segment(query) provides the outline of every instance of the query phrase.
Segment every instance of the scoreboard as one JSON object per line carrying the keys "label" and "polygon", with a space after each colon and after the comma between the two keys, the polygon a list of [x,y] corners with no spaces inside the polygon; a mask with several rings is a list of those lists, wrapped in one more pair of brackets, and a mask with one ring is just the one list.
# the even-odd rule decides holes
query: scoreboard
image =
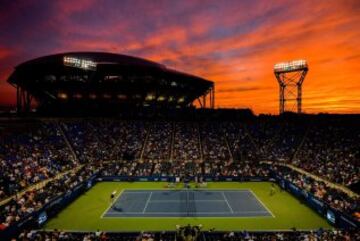
{"label": "scoreboard", "polygon": [[87,59],[83,59],[75,57],[69,56],[64,56],[63,61],[64,65],[67,66],[78,68],[86,70],[90,70],[95,71],[97,66],[95,62],[91,60]]}

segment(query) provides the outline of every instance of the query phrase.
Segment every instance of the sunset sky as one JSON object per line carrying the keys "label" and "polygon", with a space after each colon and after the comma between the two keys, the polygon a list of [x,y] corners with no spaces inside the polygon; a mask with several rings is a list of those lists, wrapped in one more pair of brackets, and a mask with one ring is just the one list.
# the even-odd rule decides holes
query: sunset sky
{"label": "sunset sky", "polygon": [[324,112],[335,113],[360,113],[360,0],[318,1],[293,1],[217,0],[213,1],[203,0],[175,0],[161,1],[149,0],[139,1],[105,0],[101,1],[75,0],[68,1],[34,0],[0,0],[0,105],[13,105],[15,101],[15,89],[6,83],[7,78],[17,64],[36,57],[67,51],[104,51],[132,55],[152,60],[164,64],[169,67],[194,74],[215,81],[216,91],[216,107],[250,107],[256,113],[278,113],[278,84],[273,73],[273,65],[278,62],[296,59],[307,59],[310,69],[303,86],[303,111],[310,113]]}

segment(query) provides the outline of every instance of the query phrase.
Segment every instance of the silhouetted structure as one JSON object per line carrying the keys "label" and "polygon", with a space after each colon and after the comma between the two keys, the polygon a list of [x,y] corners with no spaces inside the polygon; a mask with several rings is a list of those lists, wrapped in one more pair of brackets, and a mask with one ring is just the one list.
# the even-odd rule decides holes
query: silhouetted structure
{"label": "silhouetted structure", "polygon": [[[279,110],[280,114],[285,113],[283,112],[288,111],[300,113],[302,112],[302,84],[306,75],[308,71],[308,66],[306,60],[295,60],[295,61],[279,63],[274,65],[274,72],[279,84],[280,89],[279,96]],[[290,105],[290,108],[286,108],[289,102],[296,102],[292,105]]]}
{"label": "silhouetted structure", "polygon": [[115,111],[123,107],[127,109],[138,108],[177,108],[192,107],[197,100],[201,108],[209,107],[213,108],[215,103],[214,88],[214,83],[196,76],[170,69],[160,64],[140,58],[117,54],[96,52],[72,52],[46,56],[28,61],[17,66],[7,81],[17,89],[17,112],[29,112],[33,100],[37,101],[39,109],[47,111],[66,112],[74,110],[104,111],[108,110]]}

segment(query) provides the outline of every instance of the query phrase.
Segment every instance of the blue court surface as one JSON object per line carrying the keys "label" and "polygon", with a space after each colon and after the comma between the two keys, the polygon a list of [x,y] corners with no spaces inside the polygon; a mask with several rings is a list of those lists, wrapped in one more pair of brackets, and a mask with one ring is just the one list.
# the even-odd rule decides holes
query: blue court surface
{"label": "blue court surface", "polygon": [[273,217],[271,211],[266,208],[251,190],[132,190],[128,189],[123,191],[119,196],[105,212],[102,217],[106,218],[111,217]]}

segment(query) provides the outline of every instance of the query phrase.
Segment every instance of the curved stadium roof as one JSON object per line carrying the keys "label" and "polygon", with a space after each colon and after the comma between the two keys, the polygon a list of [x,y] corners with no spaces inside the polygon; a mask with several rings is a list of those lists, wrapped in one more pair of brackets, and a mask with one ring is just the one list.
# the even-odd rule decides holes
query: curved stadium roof
{"label": "curved stadium roof", "polygon": [[67,105],[74,106],[81,104],[88,106],[95,104],[116,105],[120,104],[142,106],[167,106],[182,107],[189,106],[199,97],[209,92],[215,84],[211,81],[189,74],[170,69],[161,64],[135,57],[117,54],[100,52],[69,52],[42,57],[27,61],[16,66],[15,70],[8,79],[9,83],[28,92],[41,106],[60,105]]}

